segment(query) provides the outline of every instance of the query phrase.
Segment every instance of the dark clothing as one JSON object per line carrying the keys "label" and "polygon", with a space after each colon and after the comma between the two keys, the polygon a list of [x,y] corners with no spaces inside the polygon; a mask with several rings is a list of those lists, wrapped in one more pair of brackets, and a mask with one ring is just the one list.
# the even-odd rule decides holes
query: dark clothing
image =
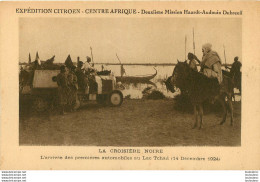
{"label": "dark clothing", "polygon": [[78,88],[77,77],[74,72],[70,72],[67,77],[68,77],[69,94],[68,97],[68,103],[71,109],[74,109],[77,101],[77,92]]}
{"label": "dark clothing", "polygon": [[230,71],[231,75],[234,75],[241,72],[240,71],[242,65],[239,61],[235,61],[232,65],[232,66]]}
{"label": "dark clothing", "polygon": [[68,79],[68,86],[72,89],[77,90],[78,88],[77,77],[75,73],[74,72],[70,72],[67,77]]}
{"label": "dark clothing", "polygon": [[65,73],[59,73],[57,76],[58,91],[59,103],[62,106],[66,105],[68,101],[67,99],[69,91],[67,76]]}
{"label": "dark clothing", "polygon": [[241,89],[241,72],[240,70],[242,65],[239,61],[235,61],[232,65],[230,72],[230,73],[232,76],[234,80],[234,83],[235,87],[239,89],[240,91]]}
{"label": "dark clothing", "polygon": [[196,64],[196,63],[195,59],[193,59],[189,61],[189,67],[193,69],[194,71],[198,71]]}
{"label": "dark clothing", "polygon": [[75,74],[77,78],[79,88],[81,89],[85,89],[87,87],[88,83],[88,82],[85,75],[81,69],[79,68],[77,68]]}

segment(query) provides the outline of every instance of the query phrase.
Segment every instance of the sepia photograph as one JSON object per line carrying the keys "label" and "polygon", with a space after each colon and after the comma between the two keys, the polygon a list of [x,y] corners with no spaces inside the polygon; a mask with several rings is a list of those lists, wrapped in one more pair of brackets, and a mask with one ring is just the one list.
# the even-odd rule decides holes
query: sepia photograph
{"label": "sepia photograph", "polygon": [[[150,2],[115,2],[8,2],[0,3],[0,97],[0,170],[7,170],[181,170],[259,170],[259,105],[259,54],[258,47],[259,27],[258,4],[249,2]],[[251,172],[241,174],[246,178]]]}
{"label": "sepia photograph", "polygon": [[181,18],[176,17],[162,18],[156,16],[149,18],[126,18],[122,17],[112,18],[23,17],[19,18],[19,65],[19,146],[99,146],[134,147],[216,146],[241,147],[241,115],[242,51],[242,18],[197,18],[193,17]]}

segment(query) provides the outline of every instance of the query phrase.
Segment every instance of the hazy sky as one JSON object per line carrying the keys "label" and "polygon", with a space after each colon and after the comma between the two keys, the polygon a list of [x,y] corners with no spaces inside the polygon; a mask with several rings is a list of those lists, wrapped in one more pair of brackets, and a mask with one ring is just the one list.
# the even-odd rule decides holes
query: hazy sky
{"label": "hazy sky", "polygon": [[81,59],[86,62],[86,56],[91,56],[90,45],[93,50],[94,62],[104,62],[117,63],[116,52],[123,63],[176,63],[177,59],[184,60],[185,52],[185,34],[187,37],[187,46],[186,53],[193,52],[192,28],[194,27],[195,33],[196,56],[201,59],[202,55],[201,48],[202,44],[209,42],[213,45],[213,50],[217,50],[224,64],[224,51],[223,46],[225,44],[227,63],[232,63],[235,56],[242,57],[242,25],[241,19],[235,18],[21,18],[19,26],[20,49],[19,62],[27,62],[29,52],[34,61],[37,50],[41,60],[45,60],[55,55],[55,62],[64,62],[69,53],[75,62],[78,55]]}

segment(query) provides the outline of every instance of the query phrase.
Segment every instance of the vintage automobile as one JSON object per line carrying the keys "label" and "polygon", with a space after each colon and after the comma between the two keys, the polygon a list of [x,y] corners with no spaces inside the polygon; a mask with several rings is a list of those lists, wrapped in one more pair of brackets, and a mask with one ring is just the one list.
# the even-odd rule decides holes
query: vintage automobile
{"label": "vintage automobile", "polygon": [[[57,105],[57,88],[58,88],[56,80],[58,73],[59,75],[59,70],[35,70],[33,78],[32,86],[26,86],[22,88],[21,95],[24,96],[30,96],[32,101],[32,106],[34,110],[41,112],[53,106]],[[123,101],[123,95],[121,91],[117,88],[115,76],[112,74],[107,75],[95,75],[95,84],[91,84],[85,89],[78,89],[78,99],[76,104],[75,109],[79,108],[84,102],[91,101],[96,101],[100,104],[108,105],[113,106],[120,106]]]}

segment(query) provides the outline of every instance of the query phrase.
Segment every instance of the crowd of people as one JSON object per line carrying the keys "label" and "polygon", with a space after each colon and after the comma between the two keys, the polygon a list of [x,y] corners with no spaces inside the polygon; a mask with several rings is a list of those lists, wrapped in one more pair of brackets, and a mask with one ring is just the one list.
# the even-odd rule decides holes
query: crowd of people
{"label": "crowd of people", "polygon": [[66,60],[65,63],[61,65],[53,64],[55,56],[48,60],[40,63],[38,56],[38,52],[35,61],[30,63],[24,67],[21,67],[20,70],[19,80],[20,92],[27,86],[32,88],[34,73],[35,70],[60,70],[60,72],[57,76],[58,93],[58,97],[60,112],[61,114],[65,114],[65,110],[71,111],[75,111],[79,106],[78,95],[77,93],[80,88],[84,92],[88,89],[91,84],[94,89],[96,85],[95,76],[97,74],[97,70],[94,68],[94,64],[91,62],[91,58],[87,56],[84,64],[78,57],[77,66],[74,65],[69,55]]}
{"label": "crowd of people", "polygon": [[85,90],[89,88],[88,86],[92,84],[92,85],[96,85],[95,78],[96,73],[97,75],[97,70],[95,69],[90,57],[87,57],[87,60],[85,64],[83,62],[78,60],[77,65],[77,67],[73,65],[73,64],[70,58],[65,61],[65,65],[60,66],[60,72],[57,76],[58,94],[59,99],[60,111],[61,114],[65,114],[65,109],[67,105],[69,109],[71,112],[76,110],[78,106],[78,95],[77,93],[79,89],[83,90],[84,93],[86,91]]}

